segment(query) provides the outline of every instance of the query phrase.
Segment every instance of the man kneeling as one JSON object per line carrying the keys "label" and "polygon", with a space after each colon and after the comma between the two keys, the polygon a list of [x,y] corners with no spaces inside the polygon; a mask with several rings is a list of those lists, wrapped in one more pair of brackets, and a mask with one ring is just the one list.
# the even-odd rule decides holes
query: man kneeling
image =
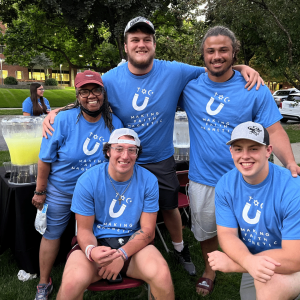
{"label": "man kneeling", "polygon": [[230,149],[234,163],[236,167],[221,178],[216,187],[216,215],[219,243],[224,252],[215,251],[209,254],[209,262],[212,269],[224,272],[243,272],[240,293],[242,300],[295,299],[300,293],[300,192],[300,177],[293,178],[288,170],[268,162],[273,147],[269,144],[269,134],[259,123],[247,122],[239,125],[232,132],[231,139],[227,144],[231,145]]}
{"label": "man kneeling", "polygon": [[149,284],[153,298],[158,299],[174,299],[174,293],[172,281],[168,265],[160,253],[154,246],[148,244],[154,239],[157,213],[158,209],[158,185],[156,177],[147,170],[139,166],[135,163],[138,156],[141,152],[140,140],[134,130],[122,128],[114,131],[111,135],[108,143],[104,145],[103,150],[109,162],[100,164],[86,171],[78,180],[73,196],[71,210],[76,213],[77,227],[78,250],[72,252],[66,264],[59,293],[56,299],[82,299],[85,289],[92,283],[102,279],[110,279],[115,280],[120,272],[130,277],[143,280]]}

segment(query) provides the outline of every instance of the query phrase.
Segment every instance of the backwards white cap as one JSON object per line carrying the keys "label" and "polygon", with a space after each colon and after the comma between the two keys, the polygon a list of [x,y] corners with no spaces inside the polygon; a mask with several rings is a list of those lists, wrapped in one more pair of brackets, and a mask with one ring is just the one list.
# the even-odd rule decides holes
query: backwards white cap
{"label": "backwards white cap", "polygon": [[[126,128],[121,128],[113,131],[108,142],[108,144],[125,144],[123,143],[135,145],[139,147],[140,145],[140,139],[139,139],[137,134],[134,130]],[[118,139],[122,136],[124,136],[126,135],[131,136],[135,139],[134,140],[130,140]]]}

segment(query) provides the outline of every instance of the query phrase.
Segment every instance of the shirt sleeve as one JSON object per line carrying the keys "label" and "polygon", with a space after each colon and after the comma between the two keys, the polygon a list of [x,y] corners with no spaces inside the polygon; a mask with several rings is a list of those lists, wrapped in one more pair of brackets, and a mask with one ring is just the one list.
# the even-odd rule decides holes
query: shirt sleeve
{"label": "shirt sleeve", "polygon": [[283,209],[284,213],[282,225],[282,229],[281,231],[283,240],[300,240],[300,204],[299,206],[300,201],[300,197],[296,196],[293,200],[289,201],[288,205],[284,208]]}
{"label": "shirt sleeve", "polygon": [[75,188],[72,200],[71,211],[78,214],[85,216],[90,216],[95,215],[95,208],[94,197],[92,193],[89,191],[93,191],[94,189],[90,180],[88,176],[81,176],[78,180],[76,185]]}
{"label": "shirt sleeve", "polygon": [[47,133],[48,138],[43,138],[42,140],[41,147],[39,155],[39,158],[44,162],[48,163],[52,163],[56,161],[58,157],[57,153],[59,149],[63,144],[65,142],[65,138],[63,132],[63,121],[59,115],[55,118],[55,122],[52,126],[54,129],[53,135],[51,136]]}
{"label": "shirt sleeve", "polygon": [[31,100],[29,96],[28,98],[25,99],[22,104],[22,108],[23,112],[28,113],[31,115],[33,114],[33,105]]}
{"label": "shirt sleeve", "polygon": [[153,212],[157,212],[159,209],[159,201],[158,203],[159,197],[159,193],[158,182],[155,176],[151,176],[148,181],[146,186],[145,193],[145,197],[144,201],[143,212],[149,213]]}
{"label": "shirt sleeve", "polygon": [[222,180],[220,180],[217,185],[215,189],[215,207],[216,221],[217,225],[226,227],[231,228],[238,228],[238,223],[236,218],[232,207],[230,204],[230,202],[232,203],[231,199],[228,199],[229,195],[227,192],[227,196],[223,188],[223,184]]}
{"label": "shirt sleeve", "polygon": [[258,97],[261,97],[262,101],[261,105],[253,121],[261,124],[266,128],[267,128],[279,121],[282,117],[274,100],[272,95],[269,91],[269,89],[265,86],[261,86],[260,88]]}

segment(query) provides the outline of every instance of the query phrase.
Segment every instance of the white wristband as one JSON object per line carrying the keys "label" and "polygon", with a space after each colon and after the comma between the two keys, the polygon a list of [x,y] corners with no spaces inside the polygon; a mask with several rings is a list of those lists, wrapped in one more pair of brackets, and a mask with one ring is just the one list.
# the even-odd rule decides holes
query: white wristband
{"label": "white wristband", "polygon": [[91,256],[91,253],[92,249],[96,247],[97,246],[92,245],[88,245],[85,250],[85,254],[88,260],[93,262],[94,261]]}

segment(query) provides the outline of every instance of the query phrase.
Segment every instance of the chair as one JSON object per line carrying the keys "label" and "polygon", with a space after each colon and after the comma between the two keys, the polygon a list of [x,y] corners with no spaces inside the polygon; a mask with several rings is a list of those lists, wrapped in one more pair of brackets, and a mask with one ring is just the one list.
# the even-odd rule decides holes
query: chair
{"label": "chair", "polygon": [[[189,207],[189,201],[188,192],[187,190],[189,182],[188,175],[189,170],[185,170],[183,171],[176,171],[177,177],[179,181],[180,185],[181,188],[185,188],[185,194],[179,191],[178,194],[178,208],[183,210],[181,217],[183,213],[184,213],[188,221],[190,217],[186,210],[187,207]],[[156,223],[156,229],[159,236],[167,253],[171,252],[170,251],[167,246],[164,240],[158,225],[165,223],[163,222],[159,222],[161,223]]]}
{"label": "chair", "polygon": [[[99,292],[103,291],[116,290],[126,289],[138,287],[146,283],[143,280],[131,278],[124,275],[122,275],[123,282],[119,283],[110,283],[109,284],[107,280],[100,280],[94,283],[90,284],[87,288],[87,290]],[[71,244],[72,249],[77,243],[77,236],[75,235],[72,240]],[[150,287],[147,283],[148,297],[149,300],[150,298]],[[137,298],[140,298],[141,296],[144,292],[144,289],[142,292]],[[76,223],[76,227],[75,231],[77,235],[77,221]],[[67,259],[70,254],[70,252],[67,257]]]}

